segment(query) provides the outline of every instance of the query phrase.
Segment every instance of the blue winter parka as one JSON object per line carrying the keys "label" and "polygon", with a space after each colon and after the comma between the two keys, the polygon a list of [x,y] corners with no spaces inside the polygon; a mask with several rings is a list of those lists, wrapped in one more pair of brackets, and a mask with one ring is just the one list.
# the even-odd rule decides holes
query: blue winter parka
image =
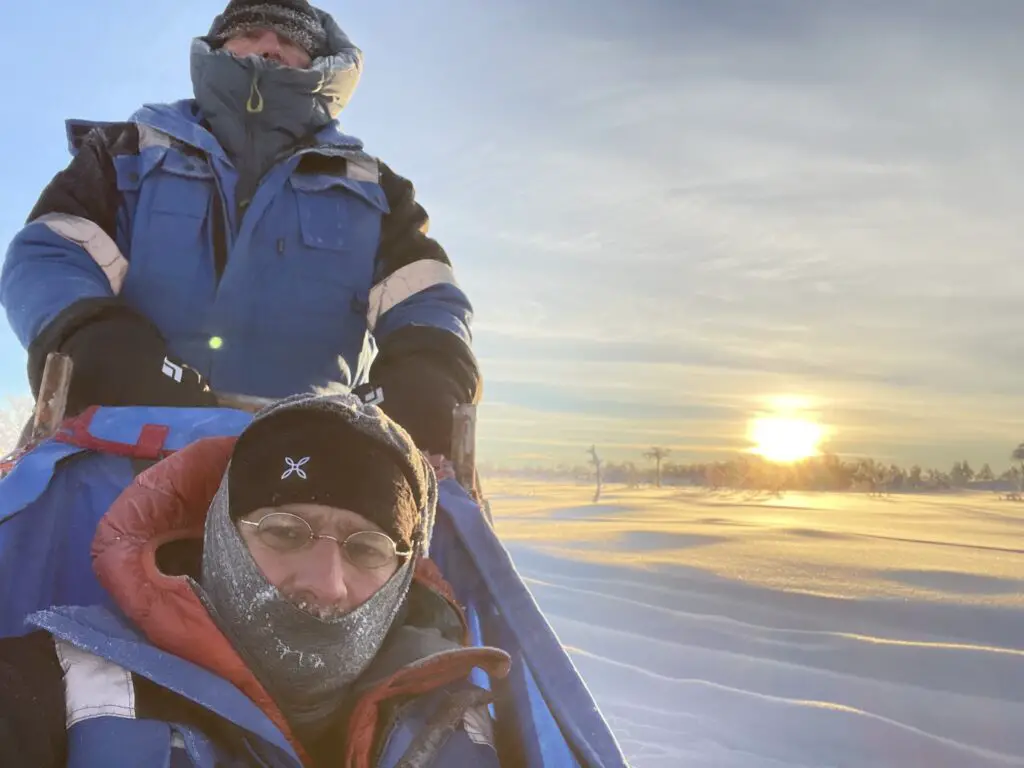
{"label": "blue winter parka", "polygon": [[[402,263],[402,254],[388,252],[380,259],[382,218],[390,211],[377,161],[362,152],[360,143],[331,124],[316,135],[316,143],[279,162],[260,182],[251,202],[234,199],[235,170],[211,133],[203,128],[194,100],[141,108],[120,131],[110,153],[112,188],[97,220],[54,211],[32,220],[12,241],[0,280],[0,295],[16,335],[26,348],[63,312],[84,299],[119,298],[157,324],[172,352],[197,370],[214,388],[277,398],[336,382],[348,386],[367,382],[370,362],[391,333],[412,325],[446,331],[468,344],[471,306],[446,262],[430,257]],[[214,250],[225,248],[222,267]]]}

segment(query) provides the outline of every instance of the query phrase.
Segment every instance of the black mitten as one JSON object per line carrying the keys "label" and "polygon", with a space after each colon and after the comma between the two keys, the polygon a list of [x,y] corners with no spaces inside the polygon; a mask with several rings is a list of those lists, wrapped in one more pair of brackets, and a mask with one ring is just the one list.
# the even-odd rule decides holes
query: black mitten
{"label": "black mitten", "polygon": [[442,454],[450,458],[454,409],[458,404],[479,402],[481,391],[480,373],[472,350],[460,338],[445,330],[423,326],[409,326],[393,331],[382,344],[370,372],[370,385],[363,388],[366,400],[377,403],[383,411],[407,431],[421,450],[433,454]]}
{"label": "black mitten", "polygon": [[143,318],[125,312],[98,319],[81,327],[61,343],[58,351],[70,355],[73,361],[72,381],[67,410],[68,415],[75,415],[91,405],[114,406],[148,405],[157,406],[198,407],[216,406],[216,401],[197,372],[169,354],[165,342],[156,327]]}
{"label": "black mitten", "polygon": [[428,453],[450,455],[453,425],[453,412],[459,401],[450,378],[432,366],[392,367],[376,377],[371,384],[354,390],[366,401],[377,404],[387,415],[407,431],[419,449]]}

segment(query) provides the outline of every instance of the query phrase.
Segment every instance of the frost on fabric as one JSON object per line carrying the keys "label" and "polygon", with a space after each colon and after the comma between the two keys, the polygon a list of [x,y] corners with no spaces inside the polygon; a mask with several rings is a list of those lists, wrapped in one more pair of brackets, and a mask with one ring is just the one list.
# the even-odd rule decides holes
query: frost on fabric
{"label": "frost on fabric", "polygon": [[[274,600],[278,593],[276,589],[272,586],[267,586],[257,592],[250,601],[245,613],[244,619],[248,622],[253,622],[258,611],[266,605]],[[269,618],[264,612],[264,618]]]}
{"label": "frost on fabric", "polygon": [[307,652],[291,649],[282,639],[276,638],[276,649],[282,661],[289,657],[295,657],[297,666],[301,668],[324,669],[326,664],[321,655],[311,652]]}

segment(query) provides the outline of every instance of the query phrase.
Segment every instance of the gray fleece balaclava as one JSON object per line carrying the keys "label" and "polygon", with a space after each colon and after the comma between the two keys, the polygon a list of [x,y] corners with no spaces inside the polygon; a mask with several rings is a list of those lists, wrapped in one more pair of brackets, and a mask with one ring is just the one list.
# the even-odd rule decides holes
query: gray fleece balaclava
{"label": "gray fleece balaclava", "polygon": [[191,74],[194,96],[202,117],[239,172],[237,200],[248,200],[265,172],[280,158],[336,119],[352,97],[362,75],[363,55],[328,13],[308,5],[301,17],[314,16],[323,30],[323,40],[317,39],[312,63],[308,69],[291,68],[254,55],[238,58],[223,49],[224,33],[235,22],[253,22],[251,15],[224,14],[216,17],[207,36],[193,39],[191,51]]}
{"label": "gray fleece balaclava", "polygon": [[[293,420],[299,410],[352,435],[348,443],[340,439],[335,460],[343,466],[347,446],[365,446],[364,438],[370,440],[382,458],[400,469],[419,511],[409,542],[412,552],[388,582],[366,602],[338,618],[324,620],[303,609],[270,584],[253,559],[232,516],[231,464],[209,509],[205,531],[199,595],[216,622],[281,709],[301,740],[307,743],[320,737],[344,705],[347,691],[378,653],[409,591],[417,559],[427,555],[437,502],[437,481],[432,469],[408,435],[374,406],[365,405],[353,395],[297,395],[260,412],[239,439],[273,426],[273,421]],[[302,467],[312,473],[311,463]]]}

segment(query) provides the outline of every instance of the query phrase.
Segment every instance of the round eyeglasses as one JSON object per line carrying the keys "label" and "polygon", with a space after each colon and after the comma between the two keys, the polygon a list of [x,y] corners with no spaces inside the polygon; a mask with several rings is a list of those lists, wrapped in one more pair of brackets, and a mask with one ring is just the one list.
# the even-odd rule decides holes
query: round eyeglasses
{"label": "round eyeglasses", "polygon": [[271,512],[256,522],[241,519],[242,524],[256,528],[256,534],[260,541],[270,548],[283,552],[296,552],[316,540],[327,539],[338,544],[347,560],[357,567],[367,569],[378,569],[393,563],[396,559],[411,556],[411,550],[400,551],[393,540],[386,534],[376,531],[357,531],[342,540],[330,535],[314,533],[310,525],[304,518],[285,512]]}

